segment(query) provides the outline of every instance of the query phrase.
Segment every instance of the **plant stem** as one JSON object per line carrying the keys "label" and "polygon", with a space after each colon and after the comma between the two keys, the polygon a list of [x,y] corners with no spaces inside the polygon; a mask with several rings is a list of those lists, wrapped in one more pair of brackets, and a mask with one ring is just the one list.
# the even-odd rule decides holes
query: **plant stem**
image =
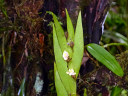
{"label": "plant stem", "polygon": [[124,43],[111,43],[103,45],[104,48],[111,46],[124,46],[128,47],[128,44]]}

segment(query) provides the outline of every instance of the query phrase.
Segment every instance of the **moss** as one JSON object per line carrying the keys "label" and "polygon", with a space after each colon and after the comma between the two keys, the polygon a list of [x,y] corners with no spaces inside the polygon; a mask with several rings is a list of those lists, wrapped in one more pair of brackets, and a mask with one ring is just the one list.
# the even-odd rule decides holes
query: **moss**
{"label": "moss", "polygon": [[116,57],[117,60],[120,64],[126,75],[127,73],[128,75],[127,67],[128,69],[128,50],[125,50],[127,51],[120,53],[122,54],[117,54]]}

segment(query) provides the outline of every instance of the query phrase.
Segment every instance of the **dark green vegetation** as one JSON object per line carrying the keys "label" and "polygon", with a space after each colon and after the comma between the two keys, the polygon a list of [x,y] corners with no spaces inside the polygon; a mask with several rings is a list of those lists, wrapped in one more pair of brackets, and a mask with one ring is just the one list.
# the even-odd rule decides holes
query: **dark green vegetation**
{"label": "dark green vegetation", "polygon": [[[45,23],[46,21],[45,19],[47,15],[45,13],[41,18],[39,11],[43,6],[44,0],[0,0],[0,93],[3,96],[17,96],[18,93],[21,96],[24,94],[27,96],[36,96],[37,92],[34,87],[35,83],[39,72],[39,77],[41,77],[40,82],[42,79],[44,83],[42,91],[40,94],[45,94],[48,96],[56,96],[56,91],[54,83],[54,78],[53,74],[54,74],[53,68],[54,64],[54,59],[52,39],[52,32],[48,34]],[[77,90],[77,94],[88,94],[88,96],[97,96],[102,94],[105,95],[111,94],[111,96],[120,96],[121,93],[123,96],[127,96],[128,92],[127,93],[128,85],[128,50],[128,15],[127,10],[128,4],[127,0],[116,0],[112,4],[105,23],[105,31],[99,44],[107,49],[106,50],[116,57],[116,58],[124,72],[124,77],[119,77],[123,74],[120,70],[115,72],[120,75],[118,77],[114,74],[107,68],[93,57],[93,54],[89,55],[86,49],[86,53],[90,59],[90,66],[86,70],[85,74],[78,75]],[[42,88],[38,86],[38,88]],[[50,29],[53,30],[49,27]]]}

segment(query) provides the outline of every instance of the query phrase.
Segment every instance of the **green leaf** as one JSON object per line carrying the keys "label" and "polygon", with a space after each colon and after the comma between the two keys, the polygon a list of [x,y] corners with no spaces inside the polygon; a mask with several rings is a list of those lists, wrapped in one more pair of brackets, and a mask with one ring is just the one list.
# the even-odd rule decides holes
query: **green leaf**
{"label": "green leaf", "polygon": [[18,92],[18,96],[25,96],[25,77],[22,81],[21,85]]}
{"label": "green leaf", "polygon": [[77,77],[80,69],[80,68],[83,56],[84,51],[84,47],[83,34],[82,21],[81,16],[81,12],[79,12],[79,14],[76,27],[74,41],[73,54],[72,59],[72,63],[69,67],[69,68],[73,68],[76,73],[76,75]]}
{"label": "green leaf", "polygon": [[113,88],[111,94],[111,96],[120,96],[122,89],[117,86]]}
{"label": "green leaf", "polygon": [[115,56],[113,56],[107,51],[102,47],[96,44],[91,43],[93,44],[88,44],[87,47],[87,49],[91,55],[97,59],[97,60],[103,64],[114,73],[117,75],[122,77],[124,74],[124,73],[121,67],[114,57]]}
{"label": "green leaf", "polygon": [[84,92],[84,96],[87,96],[87,89],[85,87]]}
{"label": "green leaf", "polygon": [[74,39],[74,30],[72,22],[67,11],[67,8],[66,11],[67,20],[67,24],[68,36],[68,42],[75,40]]}
{"label": "green leaf", "polygon": [[67,94],[65,87],[64,89],[64,85],[63,85],[58,72],[56,66],[55,62],[54,64],[54,73],[55,79],[55,83],[57,94],[57,96],[68,96],[68,92]]}
{"label": "green leaf", "polygon": [[54,24],[55,24],[56,34],[58,39],[59,45],[61,49],[62,53],[63,52],[66,50],[70,55],[71,58],[72,56],[72,48],[71,50],[70,46],[67,45],[66,37],[65,36],[64,31],[62,27],[57,19],[56,15],[54,13],[50,12],[47,12],[53,16]]}
{"label": "green leaf", "polygon": [[65,73],[68,71],[67,64],[66,60],[65,62],[63,58],[61,49],[59,45],[58,39],[56,35],[56,32],[54,24],[53,27],[53,36],[54,50],[56,65],[57,69],[61,80],[62,80],[62,84],[63,84],[69,95],[70,94],[76,93],[76,82],[72,77]]}
{"label": "green leaf", "polygon": [[123,89],[121,93],[121,96],[127,96],[128,95],[128,91],[124,89]]}
{"label": "green leaf", "polygon": [[0,0],[0,9],[5,16],[8,17],[6,8],[5,7],[5,0]]}

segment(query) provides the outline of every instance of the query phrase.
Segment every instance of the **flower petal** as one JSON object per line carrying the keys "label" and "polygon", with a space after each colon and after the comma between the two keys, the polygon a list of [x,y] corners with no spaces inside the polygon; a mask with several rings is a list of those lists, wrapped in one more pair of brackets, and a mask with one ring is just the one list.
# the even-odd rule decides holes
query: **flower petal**
{"label": "flower petal", "polygon": [[68,60],[69,56],[69,54],[66,50],[65,52],[64,50],[63,55],[64,60]]}

